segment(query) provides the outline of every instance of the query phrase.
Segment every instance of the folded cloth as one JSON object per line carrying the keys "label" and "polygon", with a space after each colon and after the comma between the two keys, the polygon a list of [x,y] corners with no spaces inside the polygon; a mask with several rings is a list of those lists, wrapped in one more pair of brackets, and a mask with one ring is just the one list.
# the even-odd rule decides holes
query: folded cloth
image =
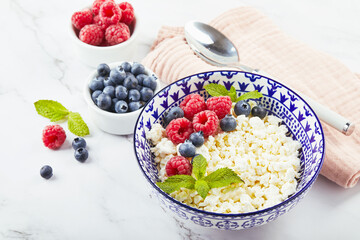
{"label": "folded cloth", "polygon": [[[209,24],[219,30],[235,44],[241,56],[241,63],[265,71],[286,85],[303,93],[348,118],[356,121],[360,120],[360,75],[354,74],[339,61],[300,42],[285,34],[267,17],[252,7],[240,7],[226,12],[212,20]],[[170,83],[188,75],[209,70],[220,69],[206,63],[196,56],[185,41],[183,28],[163,26],[159,32],[158,36],[153,45],[151,51],[142,62],[159,76],[161,80]],[[326,144],[325,160],[321,170],[321,174],[345,188],[353,187],[358,181],[360,177],[360,123],[351,136],[346,136],[327,125],[322,123],[325,134]]]}

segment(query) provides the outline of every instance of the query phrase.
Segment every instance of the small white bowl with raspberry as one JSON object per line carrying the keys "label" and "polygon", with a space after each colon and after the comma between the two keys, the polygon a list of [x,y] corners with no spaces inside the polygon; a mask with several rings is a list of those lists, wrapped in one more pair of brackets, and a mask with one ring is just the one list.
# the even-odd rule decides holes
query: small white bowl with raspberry
{"label": "small white bowl with raspberry", "polygon": [[124,62],[116,62],[107,64],[103,63],[98,65],[97,69],[91,72],[84,86],[83,94],[88,107],[90,116],[98,128],[108,133],[118,135],[125,135],[133,133],[135,124],[138,117],[143,108],[160,89],[160,81],[154,72],[144,66],[140,63],[123,61]]}
{"label": "small white bowl with raspberry", "polygon": [[74,47],[82,62],[90,66],[95,67],[100,63],[105,62],[114,62],[123,59],[131,59],[133,55],[138,33],[139,24],[138,17],[135,15],[133,6],[127,2],[123,2],[117,3],[113,0],[95,0],[91,6],[82,10],[73,13],[71,17],[70,34]]}

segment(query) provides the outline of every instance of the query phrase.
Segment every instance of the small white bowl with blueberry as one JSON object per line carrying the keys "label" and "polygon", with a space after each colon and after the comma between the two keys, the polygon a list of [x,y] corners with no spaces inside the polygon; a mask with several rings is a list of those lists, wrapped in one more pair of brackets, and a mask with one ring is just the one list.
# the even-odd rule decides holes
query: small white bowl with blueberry
{"label": "small white bowl with blueberry", "polygon": [[120,135],[133,134],[135,124],[141,108],[147,103],[160,88],[158,77],[149,69],[137,62],[125,62],[127,61],[108,64],[103,63],[98,65],[97,69],[90,74],[84,88],[84,96],[89,108],[89,112],[92,119],[99,128],[108,133]]}

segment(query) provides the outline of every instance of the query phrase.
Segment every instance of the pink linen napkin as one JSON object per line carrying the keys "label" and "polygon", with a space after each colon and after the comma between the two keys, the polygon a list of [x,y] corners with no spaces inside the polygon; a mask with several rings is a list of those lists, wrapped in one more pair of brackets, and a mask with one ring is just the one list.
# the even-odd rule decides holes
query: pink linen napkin
{"label": "pink linen napkin", "polygon": [[[344,66],[341,62],[294,39],[282,32],[271,20],[255,9],[248,7],[240,7],[226,12],[217,17],[209,23],[229,38],[236,46],[240,54],[242,64],[261,69],[290,87],[296,89],[344,116],[357,122],[357,127],[351,136],[346,136],[329,126],[323,123],[326,141],[326,147],[325,160],[321,172],[324,176],[345,188],[353,187],[358,181],[360,177],[360,124],[358,120],[360,116],[360,75],[352,72]],[[152,47],[152,51],[143,60],[143,64],[152,69],[165,83],[170,83],[188,75],[209,70],[220,69],[206,63],[196,56],[187,44],[182,27],[171,27],[163,26],[160,31],[157,38]]]}

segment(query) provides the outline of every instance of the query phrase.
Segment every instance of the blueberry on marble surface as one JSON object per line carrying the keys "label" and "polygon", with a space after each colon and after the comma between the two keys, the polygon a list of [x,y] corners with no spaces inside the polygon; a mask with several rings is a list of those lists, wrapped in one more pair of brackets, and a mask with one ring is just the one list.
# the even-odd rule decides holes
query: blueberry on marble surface
{"label": "blueberry on marble surface", "polygon": [[50,179],[53,175],[53,170],[50,166],[46,165],[44,166],[40,169],[40,173],[41,177],[45,178],[46,179]]}
{"label": "blueberry on marble surface", "polygon": [[85,148],[86,146],[86,142],[84,138],[80,137],[77,137],[73,139],[72,146],[75,151],[76,149],[81,147]]}
{"label": "blueberry on marble surface", "polygon": [[75,150],[74,155],[75,159],[79,161],[80,162],[85,162],[87,160],[88,156],[88,152],[86,148],[80,147]]}

